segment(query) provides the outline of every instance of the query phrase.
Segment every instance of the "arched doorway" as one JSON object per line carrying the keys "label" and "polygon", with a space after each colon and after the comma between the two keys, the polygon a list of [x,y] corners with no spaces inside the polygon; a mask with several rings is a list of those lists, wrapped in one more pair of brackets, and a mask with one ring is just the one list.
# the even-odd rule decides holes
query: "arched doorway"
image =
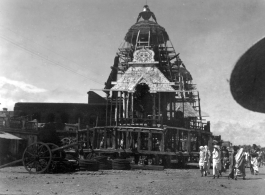
{"label": "arched doorway", "polygon": [[134,98],[134,105],[135,113],[137,118],[147,118],[148,115],[152,115],[152,110],[153,104],[152,97],[150,93],[150,89],[148,85],[145,83],[141,83],[137,85],[136,85],[135,89]]}

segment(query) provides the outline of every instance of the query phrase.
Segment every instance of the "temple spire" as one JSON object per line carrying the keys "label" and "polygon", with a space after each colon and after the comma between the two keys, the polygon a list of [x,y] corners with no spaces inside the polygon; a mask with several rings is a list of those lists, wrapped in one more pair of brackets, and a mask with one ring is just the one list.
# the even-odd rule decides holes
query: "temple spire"
{"label": "temple spire", "polygon": [[153,12],[152,13],[148,5],[146,5],[143,7],[143,11],[139,13],[138,17],[136,22],[138,22],[140,18],[143,18],[144,20],[148,20],[152,17],[157,24],[157,22],[156,18]]}

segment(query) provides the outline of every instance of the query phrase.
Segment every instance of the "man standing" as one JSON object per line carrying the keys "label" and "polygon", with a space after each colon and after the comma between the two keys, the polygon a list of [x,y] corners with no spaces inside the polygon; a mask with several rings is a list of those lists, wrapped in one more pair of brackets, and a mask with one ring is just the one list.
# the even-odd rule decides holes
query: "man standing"
{"label": "man standing", "polygon": [[213,162],[213,178],[214,180],[216,175],[218,179],[219,177],[219,170],[220,160],[220,156],[219,147],[216,145],[214,145],[214,149],[212,154]]}
{"label": "man standing", "polygon": [[200,153],[198,154],[200,154],[199,159],[199,166],[201,174],[201,176],[202,178],[205,173],[205,164],[206,164],[205,160],[205,156],[206,154],[203,146],[200,146],[199,149],[200,149]]}
{"label": "man standing", "polygon": [[210,150],[209,150],[207,145],[204,146],[205,150],[205,154],[206,152],[205,157],[206,166],[205,169],[205,175],[210,174],[210,168],[211,164],[210,163],[211,154]]}
{"label": "man standing", "polygon": [[222,151],[221,149],[222,157],[222,172],[226,172],[228,159],[229,159],[229,154],[227,149],[226,146],[222,146]]}
{"label": "man standing", "polygon": [[229,172],[228,179],[234,179],[234,173],[235,159],[235,155],[234,148],[230,148],[232,149],[229,151]]}
{"label": "man standing", "polygon": [[244,181],[245,179],[245,175],[246,177],[245,170],[245,162],[246,162],[245,158],[244,149],[242,148],[240,148],[235,156],[235,179],[236,181],[238,176],[242,176],[243,178]]}
{"label": "man standing", "polygon": [[250,173],[257,175],[258,175],[259,171],[258,166],[258,162],[257,157],[258,159],[258,147],[254,144],[253,143],[252,149],[250,154],[251,158],[251,167],[254,169],[250,171],[252,172]]}

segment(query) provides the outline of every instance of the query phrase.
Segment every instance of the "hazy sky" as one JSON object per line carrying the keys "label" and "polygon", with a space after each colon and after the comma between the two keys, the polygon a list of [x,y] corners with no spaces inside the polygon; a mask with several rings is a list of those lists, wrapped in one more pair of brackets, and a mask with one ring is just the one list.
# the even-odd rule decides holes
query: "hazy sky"
{"label": "hazy sky", "polygon": [[[134,23],[146,0],[26,0],[0,0],[0,100],[1,106],[13,111],[14,103],[21,101],[28,102],[60,102],[87,103],[87,91],[95,88],[102,89],[109,75],[115,54],[127,31]],[[149,7],[155,13],[158,23],[165,28],[177,52],[192,75],[197,88],[200,92],[202,110],[210,115],[211,124],[217,128],[222,128],[217,125],[223,123],[236,124],[243,127],[249,127],[251,133],[251,127],[264,122],[265,115],[246,110],[236,103],[231,96],[229,85],[230,74],[237,60],[252,44],[263,38],[265,31],[264,19],[265,15],[265,0],[241,0],[147,0]],[[219,133],[221,129],[212,129],[213,132]],[[239,142],[240,137],[236,137],[233,142]],[[264,130],[259,128],[260,133]]]}

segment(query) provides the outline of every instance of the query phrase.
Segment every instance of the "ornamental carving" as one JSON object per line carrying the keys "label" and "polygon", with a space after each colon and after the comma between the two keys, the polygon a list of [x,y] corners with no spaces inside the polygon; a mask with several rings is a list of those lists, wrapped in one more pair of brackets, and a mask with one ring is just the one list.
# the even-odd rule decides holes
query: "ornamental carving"
{"label": "ornamental carving", "polygon": [[122,76],[117,82],[117,84],[111,88],[114,92],[115,90],[124,91],[134,91],[137,84],[142,83],[143,83],[147,84],[152,92],[162,91],[175,92],[174,88],[172,88],[171,84],[161,71],[156,67],[131,67],[127,69],[126,73],[122,75]]}
{"label": "ornamental carving", "polygon": [[134,57],[133,62],[136,63],[153,63],[154,61],[154,52],[151,50],[145,48],[141,48],[143,49],[137,50],[135,51],[133,55],[134,55]]}

